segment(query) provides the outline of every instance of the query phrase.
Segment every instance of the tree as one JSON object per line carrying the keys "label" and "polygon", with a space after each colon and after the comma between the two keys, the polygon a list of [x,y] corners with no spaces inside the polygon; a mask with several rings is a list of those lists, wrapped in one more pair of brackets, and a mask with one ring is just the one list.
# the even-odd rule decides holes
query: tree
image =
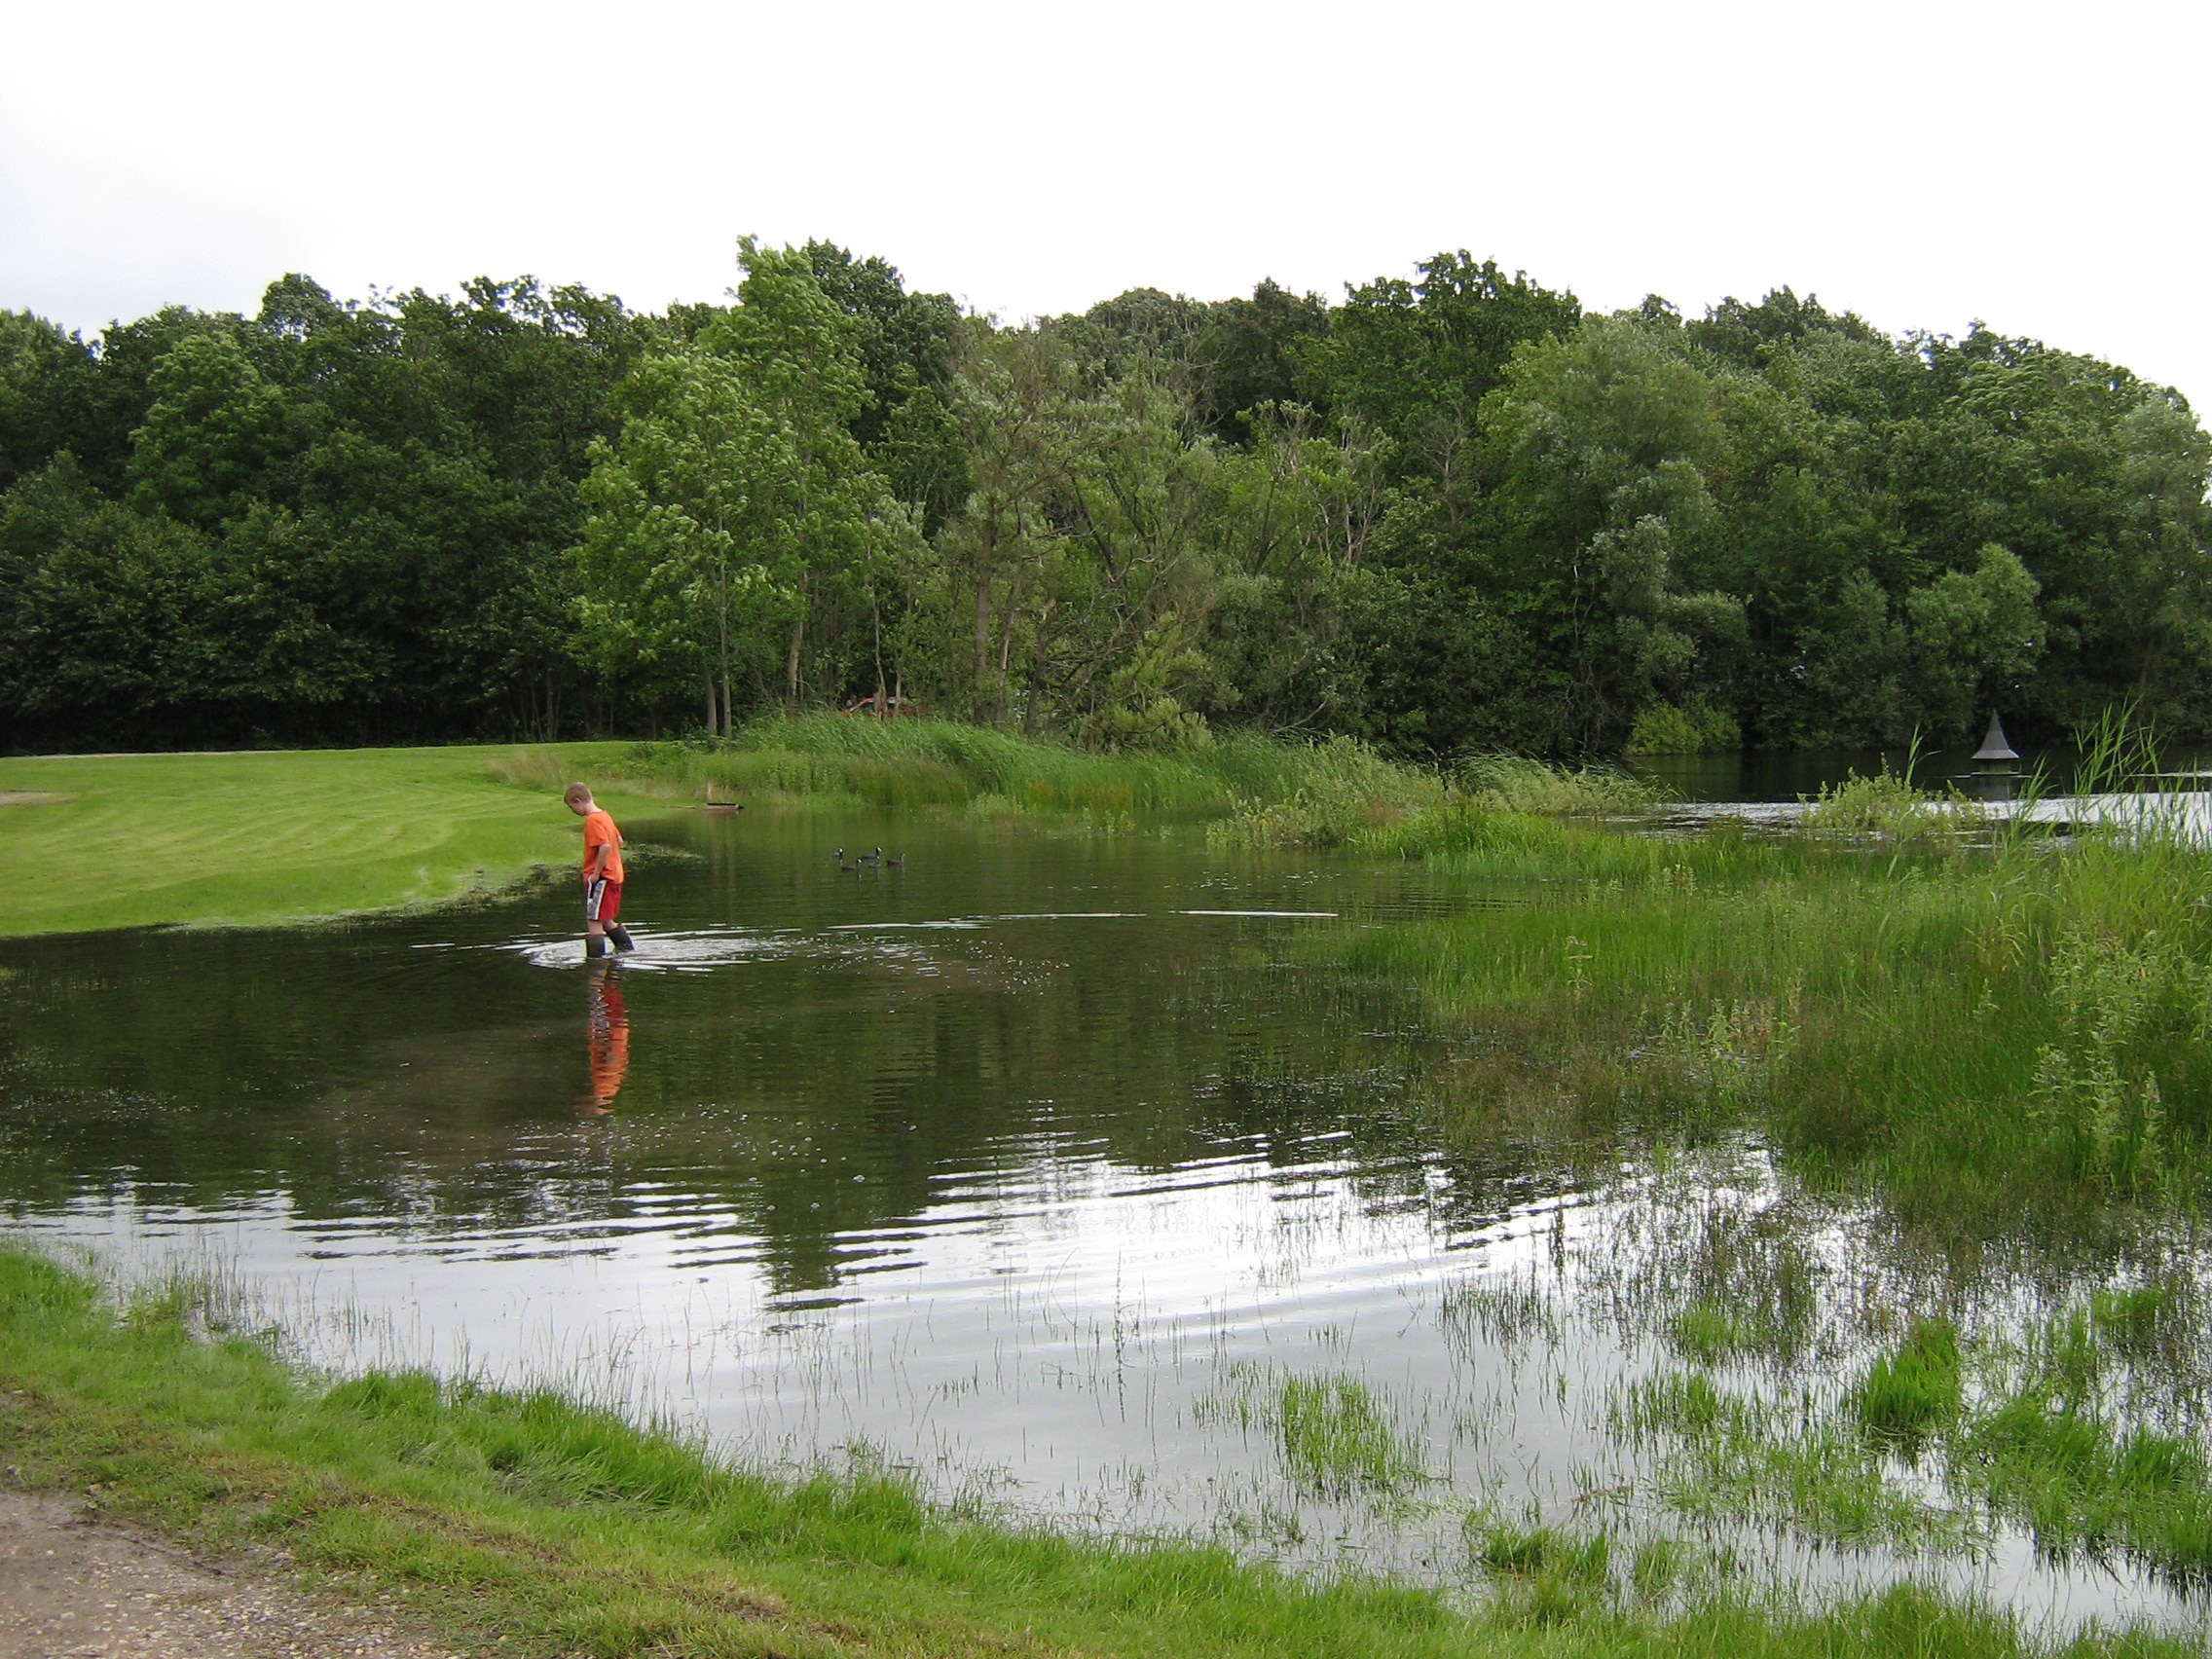
{"label": "tree", "polygon": [[764,629],[780,618],[789,629],[784,677],[787,708],[798,701],[809,613],[843,582],[866,598],[875,556],[891,538],[896,510],[848,428],[869,398],[851,321],[828,300],[799,250],[764,250],[747,240],[738,306],[709,322],[689,347],[648,357],[617,393],[624,419],[616,438],[598,447],[584,496],[589,512],[577,561],[585,585],[578,610],[595,657],[608,670],[631,665],[665,674],[687,668],[706,677],[709,733],[735,729],[734,679],[763,662]]}
{"label": "tree", "polygon": [[587,654],[608,675],[642,672],[664,681],[692,674],[705,683],[708,735],[734,730],[733,674],[745,659],[747,617],[772,602],[778,579],[769,498],[778,479],[796,471],[796,457],[773,418],[751,391],[736,364],[712,352],[690,350],[648,357],[633,370],[618,393],[624,416],[617,438],[599,446],[582,494],[588,516],[576,556],[582,587],[575,606]]}
{"label": "tree", "polygon": [[1198,418],[1215,436],[1237,445],[1250,444],[1257,434],[1254,418],[1267,408],[1295,404],[1310,393],[1299,366],[1301,354],[1328,333],[1329,307],[1317,294],[1294,295],[1268,278],[1256,285],[1250,299],[1232,299],[1212,306],[1191,348],[1198,372],[1196,391]]}
{"label": "tree", "polygon": [[1970,729],[2002,690],[2012,690],[2043,648],[2036,602],[2041,585],[2009,549],[1990,542],[1978,550],[1973,571],[1950,571],[1908,595],[1905,604],[1919,674],[1922,714],[1937,736],[1947,739]]}
{"label": "tree", "polygon": [[270,474],[289,460],[296,446],[286,398],[279,387],[271,385],[239,342],[220,333],[184,338],[158,362],[148,382],[154,400],[134,437],[130,468],[134,500],[143,510],[165,512],[182,522],[210,530],[235,517],[269,489]]}
{"label": "tree", "polygon": [[1512,594],[1523,624],[1555,666],[1565,725],[1581,748],[1617,747],[1643,704],[1688,698],[1732,703],[1724,677],[1728,651],[1745,634],[1741,601],[1704,582],[1716,512],[1704,473],[1721,454],[1714,382],[1673,330],[1625,313],[1586,319],[1570,338],[1533,343],[1521,351],[1484,411],[1486,469],[1493,479],[1498,579]]}
{"label": "tree", "polygon": [[84,413],[97,369],[96,355],[76,336],[25,312],[0,312],[0,492],[46,465],[60,451],[81,445]]}
{"label": "tree", "polygon": [[1328,334],[1297,354],[1308,387],[1333,410],[1354,412],[1392,441],[1400,465],[1428,472],[1450,494],[1464,478],[1483,400],[1499,385],[1518,347],[1567,334],[1582,314],[1572,294],[1546,290],[1519,272],[1508,277],[1494,261],[1476,262],[1462,249],[1420,263],[1419,282],[1383,277],[1353,289],[1332,318]]}

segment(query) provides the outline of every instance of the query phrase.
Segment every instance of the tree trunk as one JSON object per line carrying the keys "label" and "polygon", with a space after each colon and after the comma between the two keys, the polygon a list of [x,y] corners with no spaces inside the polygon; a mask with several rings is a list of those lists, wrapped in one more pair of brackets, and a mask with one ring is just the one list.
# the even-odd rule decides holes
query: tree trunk
{"label": "tree trunk", "polygon": [[803,608],[794,621],[790,643],[787,666],[786,696],[786,716],[795,715],[799,677],[799,667],[806,619]]}
{"label": "tree trunk", "polygon": [[997,531],[995,511],[987,511],[983,516],[977,563],[975,630],[975,660],[973,681],[976,718],[980,719],[985,712],[989,681],[990,581]]}
{"label": "tree trunk", "polygon": [[880,610],[872,580],[868,588],[873,637],[873,648],[875,672],[874,712],[879,719],[886,718],[889,712],[886,702],[886,687],[883,657]]}
{"label": "tree trunk", "polygon": [[703,671],[706,705],[706,734],[711,738],[718,736],[717,708],[714,680],[711,671]]}
{"label": "tree trunk", "polygon": [[1008,623],[1001,631],[999,661],[997,670],[998,685],[996,696],[997,715],[993,724],[1004,724],[1013,704],[1010,673],[1011,651],[1014,619],[1018,613],[1025,571],[1018,567],[1011,581],[1007,611]]}

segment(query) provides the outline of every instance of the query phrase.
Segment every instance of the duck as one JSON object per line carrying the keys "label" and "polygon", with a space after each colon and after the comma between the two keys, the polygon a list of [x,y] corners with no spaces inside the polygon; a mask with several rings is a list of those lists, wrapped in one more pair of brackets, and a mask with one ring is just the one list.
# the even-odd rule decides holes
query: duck
{"label": "duck", "polygon": [[905,863],[904,855],[886,858],[883,862],[886,867],[893,868],[903,868]]}
{"label": "duck", "polygon": [[873,851],[857,855],[860,862],[871,866],[881,864],[883,855],[879,845]]}
{"label": "duck", "polygon": [[832,862],[842,866],[845,859],[845,850],[841,847],[832,854]]}

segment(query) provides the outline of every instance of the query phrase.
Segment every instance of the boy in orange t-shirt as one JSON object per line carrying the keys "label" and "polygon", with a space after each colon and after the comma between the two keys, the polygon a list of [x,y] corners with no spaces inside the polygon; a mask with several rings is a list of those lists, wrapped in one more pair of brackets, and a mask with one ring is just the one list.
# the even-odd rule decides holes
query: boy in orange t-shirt
{"label": "boy in orange t-shirt", "polygon": [[609,814],[597,806],[587,786],[576,782],[566,789],[564,799],[570,809],[584,819],[582,877],[585,890],[586,958],[604,957],[609,938],[618,953],[629,953],[635,946],[625,928],[618,923],[624,869],[621,854],[621,835]]}

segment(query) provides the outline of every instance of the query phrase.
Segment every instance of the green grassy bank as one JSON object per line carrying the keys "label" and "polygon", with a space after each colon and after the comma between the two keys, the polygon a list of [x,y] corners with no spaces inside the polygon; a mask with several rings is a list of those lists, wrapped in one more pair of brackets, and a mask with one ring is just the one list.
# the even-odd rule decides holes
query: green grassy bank
{"label": "green grassy bank", "polygon": [[1453,1655],[1983,1656],[2185,1653],[2186,1644],[2101,1632],[2055,1650],[2006,1621],[1908,1588],[1819,1617],[1788,1618],[1725,1604],[1668,1608],[1596,1594],[1535,1553],[1498,1565],[1492,1598],[1456,1607],[1445,1595],[1356,1581],[1309,1585],[1203,1548],[1089,1542],[929,1509],[894,1479],[866,1473],[782,1483],[719,1464],[693,1447],[545,1395],[501,1394],[400,1374],[317,1383],[287,1370],[250,1339],[200,1330],[209,1311],[184,1290],[123,1309],[105,1300],[94,1283],[18,1247],[0,1246],[0,1467],[20,1484],[84,1492],[97,1507],[218,1549],[258,1539],[280,1542],[306,1576],[358,1601],[379,1595],[453,1644],[505,1654],[811,1655],[861,1654]]}
{"label": "green grassy bank", "polygon": [[1434,783],[1343,744],[1313,747],[1234,735],[1175,754],[1099,754],[951,722],[823,717],[761,720],[725,744],[600,744],[0,758],[0,824],[20,873],[0,912],[0,935],[29,935],[175,923],[269,925],[450,902],[498,891],[574,857],[578,827],[557,798],[564,784],[583,777],[621,817],[719,800],[947,810],[1124,829],[1161,819],[1223,817],[1358,784],[1361,798],[1384,801],[1435,792]]}
{"label": "green grassy bank", "polygon": [[[0,815],[15,875],[0,913],[0,934],[26,935],[172,923],[271,924],[451,901],[511,885],[539,866],[567,864],[579,844],[575,821],[552,792],[521,790],[494,775],[493,763],[517,756],[510,747],[11,758],[0,763]],[[568,745],[522,752],[526,760],[563,772],[590,773],[622,750],[621,745]]]}

